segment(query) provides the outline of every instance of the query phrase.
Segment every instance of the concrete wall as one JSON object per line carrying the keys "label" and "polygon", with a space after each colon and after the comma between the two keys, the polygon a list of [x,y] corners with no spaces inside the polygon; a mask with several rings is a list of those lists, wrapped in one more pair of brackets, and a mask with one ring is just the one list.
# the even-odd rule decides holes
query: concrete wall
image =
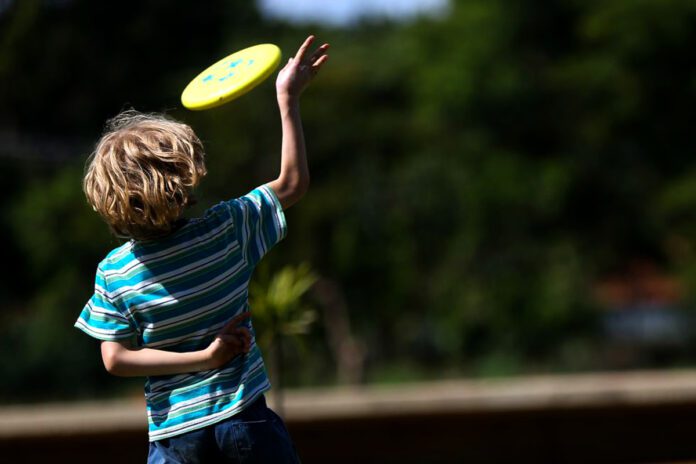
{"label": "concrete wall", "polygon": [[[651,463],[696,460],[696,371],[681,371],[534,377],[488,381],[452,381],[400,386],[305,390],[285,394],[284,416],[304,463],[469,463]],[[144,405],[138,400],[113,402],[7,407],[0,409],[0,462],[128,463],[146,461],[147,451]]]}

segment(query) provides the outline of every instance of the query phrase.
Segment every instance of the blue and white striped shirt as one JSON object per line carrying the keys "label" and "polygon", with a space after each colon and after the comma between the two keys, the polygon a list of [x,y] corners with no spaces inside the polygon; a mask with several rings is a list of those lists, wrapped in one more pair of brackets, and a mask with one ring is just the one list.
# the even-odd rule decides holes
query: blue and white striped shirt
{"label": "blue and white striped shirt", "polygon": [[[287,228],[281,205],[270,187],[262,186],[240,198],[220,203],[207,210],[203,217],[189,220],[186,224],[167,237],[154,241],[130,241],[110,252],[98,265],[94,293],[80,314],[74,326],[101,341],[132,340],[135,346],[178,352],[189,352],[206,348],[228,320],[248,309],[248,285],[253,270],[263,256],[285,236]],[[220,369],[176,375],[148,377],[145,385],[150,441],[171,437],[221,421],[241,411],[270,387],[260,350],[257,346],[251,321],[245,323],[253,335],[248,354],[237,356]]]}

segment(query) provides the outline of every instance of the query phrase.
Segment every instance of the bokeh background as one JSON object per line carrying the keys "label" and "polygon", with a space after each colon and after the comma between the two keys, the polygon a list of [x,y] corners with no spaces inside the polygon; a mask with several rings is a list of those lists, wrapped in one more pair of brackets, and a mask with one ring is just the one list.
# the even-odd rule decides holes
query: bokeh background
{"label": "bokeh background", "polygon": [[114,379],[103,371],[97,343],[71,326],[91,294],[97,261],[119,243],[86,203],[80,187],[84,164],[108,119],[124,109],[166,113],[191,125],[205,143],[209,173],[199,189],[192,216],[222,199],[238,196],[277,175],[281,134],[272,78],[236,102],[205,112],[188,112],[178,100],[183,87],[204,67],[236,49],[262,42],[278,43],[287,59],[310,32],[332,45],[328,64],[303,97],[302,108],[312,176],[310,194],[288,212],[289,234],[260,267],[256,282],[258,298],[284,268],[302,278],[310,270],[315,286],[298,296],[298,309],[289,318],[283,347],[284,386],[303,387],[623,370],[688,368],[696,365],[696,138],[694,132],[696,93],[696,4],[690,0],[590,1],[484,0],[349,2],[232,2],[37,0],[0,0],[0,238],[5,266],[0,287],[0,403],[103,398],[141,394],[141,380]]}

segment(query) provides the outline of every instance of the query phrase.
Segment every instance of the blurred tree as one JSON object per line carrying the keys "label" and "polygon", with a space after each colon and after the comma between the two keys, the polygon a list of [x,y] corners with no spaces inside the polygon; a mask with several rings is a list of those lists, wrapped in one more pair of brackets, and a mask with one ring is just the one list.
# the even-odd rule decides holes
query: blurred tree
{"label": "blurred tree", "polygon": [[[78,166],[69,166],[48,181],[36,181],[26,187],[23,195],[9,210],[12,235],[27,267],[24,277],[32,283],[26,289],[23,302],[5,314],[5,329],[12,335],[11,344],[5,345],[5,353],[21,353],[21,363],[8,363],[9,374],[3,386],[3,396],[59,398],[69,392],[73,395],[94,395],[100,389],[112,390],[108,377],[102,366],[97,342],[86,337],[77,336],[72,326],[80,310],[93,290],[95,265],[94,257],[110,245],[117,245],[104,232],[104,225],[87,204],[79,187],[82,171]],[[74,379],[91,379],[76,384]],[[47,392],[46,385],[52,385]]]}
{"label": "blurred tree", "polygon": [[[685,305],[696,307],[696,216],[691,207],[696,199],[696,139],[691,135],[696,99],[696,63],[691,59],[696,41],[696,6],[690,0],[612,0],[580,2],[525,0],[452,0],[449,14],[439,19],[423,18],[409,23],[365,22],[346,29],[301,28],[263,19],[253,3],[233,4],[215,0],[206,10],[192,3],[155,1],[102,5],[80,0],[62,2],[14,1],[0,16],[0,115],[1,237],[15,266],[1,291],[8,309],[0,316],[9,336],[0,339],[2,354],[31,345],[29,337],[49,329],[32,360],[59,342],[78,350],[86,341],[69,327],[89,294],[95,265],[114,243],[81,198],[79,167],[89,149],[75,148],[75,163],[54,156],[97,139],[102,123],[126,105],[143,110],[163,110],[191,124],[206,145],[209,174],[201,186],[196,214],[217,201],[242,194],[277,174],[281,133],[271,81],[234,103],[209,112],[189,113],[177,108],[180,89],[200,68],[230,50],[261,41],[275,42],[290,54],[309,31],[332,44],[331,60],[302,103],[313,182],[309,195],[287,213],[291,234],[268,258],[269,269],[306,260],[343,295],[353,328],[366,347],[367,380],[383,380],[404,365],[407,377],[603,368],[599,313],[591,294],[595,281],[639,256],[681,276],[688,290]],[[293,382],[332,382],[330,350],[312,349],[297,367],[317,374],[296,376]],[[11,365],[2,395],[20,394],[34,372],[50,368],[38,363]],[[76,358],[75,373],[97,368],[66,349],[64,360]],[[313,346],[326,346],[319,326],[304,339]],[[55,395],[75,394],[57,379]],[[24,145],[16,140],[44,141]]]}

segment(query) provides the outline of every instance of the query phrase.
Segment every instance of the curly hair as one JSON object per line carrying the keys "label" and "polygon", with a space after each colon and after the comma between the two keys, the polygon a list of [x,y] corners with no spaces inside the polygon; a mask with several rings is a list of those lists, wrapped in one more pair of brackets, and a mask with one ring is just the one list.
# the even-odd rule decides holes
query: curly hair
{"label": "curly hair", "polygon": [[83,189],[89,203],[109,225],[114,234],[122,238],[132,238],[138,240],[148,240],[164,236],[171,232],[187,205],[191,204],[192,191],[206,174],[203,145],[188,125],[169,119],[161,114],[144,114],[131,109],[123,112],[107,122],[105,133],[88,159],[83,184]]}

